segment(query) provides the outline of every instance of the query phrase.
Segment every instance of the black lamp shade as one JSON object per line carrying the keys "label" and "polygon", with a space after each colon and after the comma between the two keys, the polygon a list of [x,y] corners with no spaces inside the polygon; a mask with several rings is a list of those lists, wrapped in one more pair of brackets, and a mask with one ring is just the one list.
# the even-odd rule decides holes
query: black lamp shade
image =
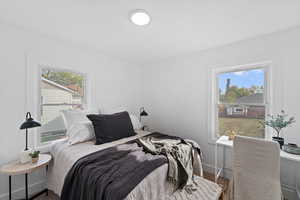
{"label": "black lamp shade", "polygon": [[21,131],[23,129],[27,129],[36,127],[40,127],[41,125],[40,123],[36,121],[32,118],[30,113],[28,112],[26,115],[26,120],[20,127]]}
{"label": "black lamp shade", "polygon": [[34,120],[31,116],[30,112],[27,112],[26,115],[26,121],[22,123],[22,125],[20,127],[21,131],[22,129],[26,129],[26,142],[25,151],[29,150],[28,149],[28,129],[36,127],[40,127],[42,125],[39,122],[35,121]]}
{"label": "black lamp shade", "polygon": [[42,125],[40,123],[35,121],[31,118],[31,119],[26,120],[20,127],[20,129],[27,129],[36,127],[40,127]]}
{"label": "black lamp shade", "polygon": [[148,116],[148,113],[143,109],[145,108],[141,108],[140,115],[141,116]]}
{"label": "black lamp shade", "polygon": [[139,114],[142,116],[148,116],[148,113],[144,110]]}

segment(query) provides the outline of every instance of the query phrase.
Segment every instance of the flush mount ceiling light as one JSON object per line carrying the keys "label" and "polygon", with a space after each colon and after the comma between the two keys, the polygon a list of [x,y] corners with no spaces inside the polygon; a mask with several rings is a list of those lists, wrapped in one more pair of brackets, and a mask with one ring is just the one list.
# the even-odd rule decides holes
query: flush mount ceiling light
{"label": "flush mount ceiling light", "polygon": [[149,15],[145,10],[139,9],[138,10],[134,10],[130,15],[130,21],[134,24],[140,26],[145,26],[149,24],[151,20],[150,16]]}

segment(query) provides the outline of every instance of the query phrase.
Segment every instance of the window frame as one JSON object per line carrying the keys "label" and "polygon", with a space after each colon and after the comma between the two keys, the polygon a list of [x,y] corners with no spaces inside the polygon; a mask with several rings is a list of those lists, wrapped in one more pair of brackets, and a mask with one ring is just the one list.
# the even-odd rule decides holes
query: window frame
{"label": "window frame", "polygon": [[[69,69],[62,67],[54,66],[39,64],[38,69],[38,75],[37,79],[38,83],[37,84],[37,98],[36,103],[37,101],[36,116],[36,117],[40,122],[41,120],[42,105],[41,96],[41,82],[42,70],[45,69],[53,69],[57,71],[61,71],[75,73],[82,75],[84,78],[84,84],[83,82],[84,88],[83,86],[84,92],[83,104],[83,109],[88,109],[89,96],[87,95],[89,94],[88,89],[89,80],[88,78],[88,74],[83,72]],[[37,133],[35,139],[35,146],[42,146],[49,145],[58,140],[54,140],[46,142],[41,142],[41,134],[40,130],[35,133]],[[62,139],[57,139],[60,140]]]}
{"label": "window frame", "polygon": [[[219,99],[219,88],[218,75],[223,73],[227,73],[239,71],[243,71],[259,69],[263,69],[265,73],[264,74],[264,104],[245,104],[248,105],[265,105],[265,116],[271,113],[272,109],[272,82],[272,70],[271,66],[272,62],[267,61],[265,62],[256,63],[234,66],[217,68],[213,68],[211,76],[212,80],[211,85],[211,107],[209,115],[210,119],[210,139],[214,144],[218,138],[218,105],[220,104]],[[266,127],[265,130],[265,139],[271,139],[272,135],[270,129]],[[228,105],[231,103],[221,103]],[[243,105],[242,103],[238,105]]]}

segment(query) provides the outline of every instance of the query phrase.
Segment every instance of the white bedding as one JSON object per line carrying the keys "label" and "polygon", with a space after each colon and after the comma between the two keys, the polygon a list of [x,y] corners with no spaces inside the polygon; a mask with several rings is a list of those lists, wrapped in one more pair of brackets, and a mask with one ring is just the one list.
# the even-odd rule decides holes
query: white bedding
{"label": "white bedding", "polygon": [[[167,177],[168,165],[166,164],[155,170],[136,186],[127,197],[126,200],[184,200],[182,199],[190,200],[217,200],[219,197],[222,189],[216,184],[206,180],[200,177],[196,176],[196,181],[198,185],[198,190],[191,195],[183,191],[177,191],[173,194],[174,186],[167,181]],[[97,151],[130,141],[149,134],[151,132],[139,131],[137,135],[101,145],[94,145],[93,141],[78,144],[70,146],[66,141],[57,142],[52,148],[51,153],[53,157],[53,161],[49,167],[48,180],[48,189],[59,195],[60,195],[64,182],[64,178],[77,160],[84,156]]]}

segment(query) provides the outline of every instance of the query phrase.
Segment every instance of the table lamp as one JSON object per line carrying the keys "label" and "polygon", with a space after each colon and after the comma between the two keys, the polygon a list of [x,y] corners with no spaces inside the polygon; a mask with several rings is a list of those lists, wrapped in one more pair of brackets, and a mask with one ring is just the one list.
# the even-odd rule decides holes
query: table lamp
{"label": "table lamp", "polygon": [[26,118],[25,123],[24,121],[20,127],[21,130],[26,130],[26,140],[25,147],[24,151],[21,152],[20,159],[21,163],[25,163],[31,160],[29,154],[30,152],[28,148],[28,129],[38,127],[42,126],[41,125],[41,124],[33,119],[30,112],[27,112],[26,114]]}
{"label": "table lamp", "polygon": [[[144,107],[141,107],[140,110],[140,123],[141,121],[143,116],[148,116],[148,114],[145,110]],[[142,130],[145,130],[145,126],[144,127],[143,125]]]}

